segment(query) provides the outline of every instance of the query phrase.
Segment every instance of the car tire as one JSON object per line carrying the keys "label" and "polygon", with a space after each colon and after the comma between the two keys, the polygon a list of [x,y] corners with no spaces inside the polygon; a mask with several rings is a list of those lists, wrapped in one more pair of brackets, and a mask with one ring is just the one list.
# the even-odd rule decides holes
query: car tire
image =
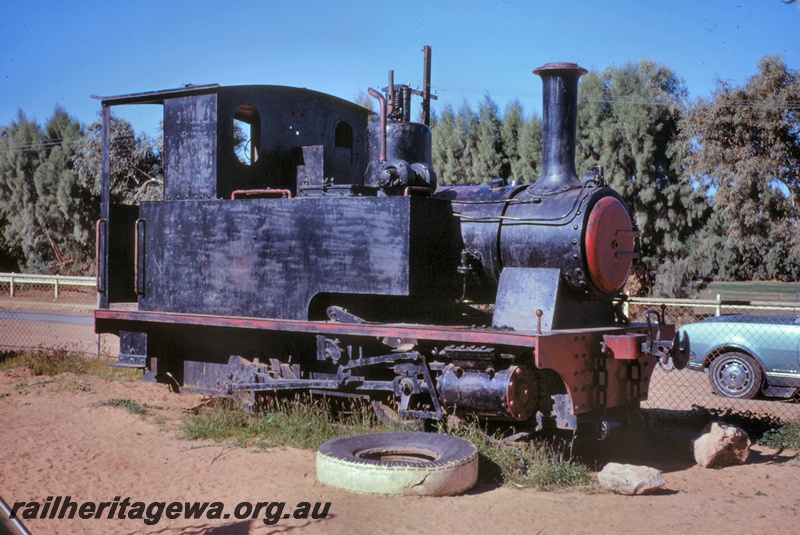
{"label": "car tire", "polygon": [[475,446],[466,440],[444,434],[415,432],[395,432],[349,436],[328,441],[319,447],[316,462],[318,480],[324,485],[364,494],[446,496],[459,494],[472,488],[478,480],[478,455]]}
{"label": "car tire", "polygon": [[709,366],[709,378],[713,391],[721,396],[740,399],[753,399],[761,390],[763,382],[763,374],[760,366],[756,360],[749,355],[738,352],[727,352],[714,359]]}

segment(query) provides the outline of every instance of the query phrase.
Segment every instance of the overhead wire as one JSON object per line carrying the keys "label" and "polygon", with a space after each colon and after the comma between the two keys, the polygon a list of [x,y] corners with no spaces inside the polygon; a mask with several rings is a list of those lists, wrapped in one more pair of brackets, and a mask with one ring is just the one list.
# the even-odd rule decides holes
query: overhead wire
{"label": "overhead wire", "polygon": [[[78,144],[82,138],[79,138],[74,140],[54,139],[42,140],[42,141],[19,145],[4,145],[0,140],[0,153],[6,153],[32,151],[50,148],[58,146],[73,146]],[[113,141],[129,139],[136,139],[136,135],[125,135],[121,136],[114,136]]]}

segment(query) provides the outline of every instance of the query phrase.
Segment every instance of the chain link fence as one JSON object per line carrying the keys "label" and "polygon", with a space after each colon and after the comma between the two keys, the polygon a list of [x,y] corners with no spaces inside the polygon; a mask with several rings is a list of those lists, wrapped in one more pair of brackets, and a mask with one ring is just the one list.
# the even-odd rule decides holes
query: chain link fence
{"label": "chain link fence", "polygon": [[94,278],[88,277],[50,276],[0,273],[0,354],[35,349],[65,349],[91,356],[116,356],[118,344],[115,336],[94,334],[93,313],[97,301]]}
{"label": "chain link fence", "polygon": [[[691,411],[697,408],[772,416],[784,420],[800,420],[800,306],[793,304],[708,300],[659,300],[630,298],[623,305],[631,321],[644,321],[646,311],[654,309],[662,315],[665,323],[673,323],[688,334],[695,357],[685,370],[676,370],[669,364],[659,364],[653,374],[648,397],[642,408],[675,411]],[[39,348],[63,348],[89,355],[116,357],[119,343],[116,336],[94,334],[92,311],[97,303],[93,278],[28,276],[0,274],[0,353]]]}
{"label": "chain link fence", "polygon": [[692,300],[630,298],[624,306],[631,321],[645,321],[647,310],[655,310],[662,314],[664,323],[675,324],[681,334],[686,333],[694,356],[685,369],[677,370],[670,363],[658,365],[653,374],[648,399],[642,404],[643,408],[688,411],[699,408],[766,416],[788,421],[800,419],[800,305],[792,303],[750,302],[721,300]]}

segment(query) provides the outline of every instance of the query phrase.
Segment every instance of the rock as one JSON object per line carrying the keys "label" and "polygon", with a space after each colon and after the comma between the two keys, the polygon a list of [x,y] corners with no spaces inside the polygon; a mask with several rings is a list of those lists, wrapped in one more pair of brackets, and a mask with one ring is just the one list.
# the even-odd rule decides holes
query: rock
{"label": "rock", "polygon": [[608,463],[598,474],[598,480],[602,487],[614,493],[628,495],[636,495],[648,493],[660,488],[667,484],[659,470],[650,467],[615,463]]}
{"label": "rock", "polygon": [[749,454],[751,443],[747,433],[740,428],[720,422],[711,422],[704,428],[700,437],[695,440],[693,446],[695,459],[698,464],[707,468],[728,466],[738,464],[744,464]]}

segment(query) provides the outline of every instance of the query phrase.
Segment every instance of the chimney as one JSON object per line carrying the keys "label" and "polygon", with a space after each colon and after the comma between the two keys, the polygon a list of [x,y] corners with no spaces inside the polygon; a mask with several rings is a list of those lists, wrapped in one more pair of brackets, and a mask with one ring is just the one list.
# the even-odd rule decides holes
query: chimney
{"label": "chimney", "polygon": [[546,64],[532,71],[543,79],[543,136],[542,173],[538,180],[528,188],[531,194],[538,195],[553,194],[582,186],[576,172],[575,163],[578,82],[579,78],[589,72],[575,63],[558,62]]}

